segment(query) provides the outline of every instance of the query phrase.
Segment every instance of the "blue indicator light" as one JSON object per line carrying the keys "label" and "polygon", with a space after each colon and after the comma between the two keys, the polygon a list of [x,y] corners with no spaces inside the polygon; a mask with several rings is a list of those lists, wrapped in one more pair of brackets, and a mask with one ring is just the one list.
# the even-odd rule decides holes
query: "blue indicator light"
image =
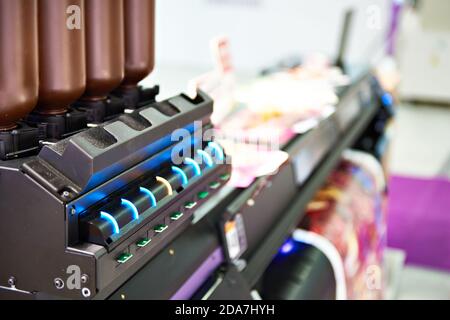
{"label": "blue indicator light", "polygon": [[213,161],[210,155],[206,152],[202,150],[197,150],[197,152],[202,158],[205,162],[208,168],[213,166]]}
{"label": "blue indicator light", "polygon": [[139,219],[139,214],[137,209],[135,205],[130,201],[122,198],[121,200],[121,204],[129,208],[131,211],[133,215],[133,220],[135,220]]}
{"label": "blue indicator light", "polygon": [[150,198],[151,203],[151,207],[156,207],[157,203],[156,199],[154,195],[149,189],[142,187],[140,187],[140,192],[144,193],[144,194]]}
{"label": "blue indicator light", "polygon": [[280,252],[283,254],[289,254],[294,248],[294,244],[292,240],[287,240],[280,249]]}
{"label": "blue indicator light", "polygon": [[120,231],[119,226],[115,218],[110,214],[106,212],[102,211],[100,213],[100,217],[105,220],[109,222],[113,227],[113,230],[114,234],[119,234]]}
{"label": "blue indicator light", "polygon": [[189,165],[193,166],[195,173],[196,176],[200,176],[201,175],[201,171],[200,167],[196,161],[191,158],[188,158],[188,157],[184,159],[185,163]]}
{"label": "blue indicator light", "polygon": [[208,147],[214,150],[214,153],[218,160],[219,159],[221,162],[224,158],[224,154],[222,149],[217,143],[213,142],[209,142],[208,145]]}
{"label": "blue indicator light", "polygon": [[185,186],[188,184],[188,178],[185,173],[181,168],[174,166],[172,166],[172,171],[175,173],[180,175],[182,181],[182,185]]}
{"label": "blue indicator light", "polygon": [[386,92],[381,96],[381,99],[384,106],[391,106],[393,103],[393,98],[391,94]]}

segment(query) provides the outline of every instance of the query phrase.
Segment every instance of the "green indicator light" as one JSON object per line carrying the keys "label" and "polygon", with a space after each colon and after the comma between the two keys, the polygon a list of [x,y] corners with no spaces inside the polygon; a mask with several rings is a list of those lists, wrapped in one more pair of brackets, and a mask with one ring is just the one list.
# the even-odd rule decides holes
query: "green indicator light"
{"label": "green indicator light", "polygon": [[173,212],[175,213],[171,214],[170,219],[174,221],[176,221],[180,219],[183,215],[183,213],[181,212]]}
{"label": "green indicator light", "polygon": [[130,253],[123,253],[117,258],[117,262],[121,263],[121,264],[125,263],[133,257],[134,256]]}
{"label": "green indicator light", "polygon": [[144,238],[140,240],[136,243],[137,247],[143,248],[144,247],[150,243],[151,241],[151,239],[145,238]]}
{"label": "green indicator light", "polygon": [[228,174],[224,174],[220,175],[220,179],[224,181],[229,179],[230,178],[230,174],[226,173]]}
{"label": "green indicator light", "polygon": [[199,199],[206,199],[204,198],[208,197],[209,193],[206,191],[202,191],[197,194]]}
{"label": "green indicator light", "polygon": [[193,208],[198,204],[195,202],[191,202],[193,201],[185,203],[185,206],[183,206],[187,209],[191,209]]}
{"label": "green indicator light", "polygon": [[209,185],[210,188],[212,189],[216,189],[220,187],[220,183],[218,182],[211,182]]}
{"label": "green indicator light", "polygon": [[159,224],[161,225],[158,225],[154,227],[154,231],[157,233],[160,233],[164,231],[168,228],[168,226],[163,224]]}

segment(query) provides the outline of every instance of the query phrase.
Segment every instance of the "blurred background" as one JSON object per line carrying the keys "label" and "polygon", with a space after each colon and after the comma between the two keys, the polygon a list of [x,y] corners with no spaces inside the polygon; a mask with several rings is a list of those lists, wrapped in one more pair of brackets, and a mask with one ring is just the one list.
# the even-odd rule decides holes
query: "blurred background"
{"label": "blurred background", "polygon": [[156,69],[144,84],[161,84],[161,99],[187,89],[189,81],[215,68],[215,62],[210,49],[211,38],[225,35],[229,42],[230,58],[236,83],[245,83],[258,76],[261,71],[282,62],[291,63],[317,53],[333,61],[338,55],[341,32],[345,14],[350,8],[353,13],[343,62],[352,69],[360,67],[374,69],[385,89],[392,94],[396,102],[396,118],[388,133],[391,141],[386,159],[388,171],[388,248],[385,259],[390,266],[392,293],[388,298],[427,298],[450,299],[450,188],[449,184],[450,168],[450,0],[411,1],[373,0],[318,0],[314,1],[284,0],[166,0],[157,2]]}
{"label": "blurred background", "polygon": [[332,57],[336,55],[343,15],[346,9],[353,8],[355,13],[347,58],[355,63],[367,63],[367,58],[373,58],[376,52],[382,50],[390,18],[391,1],[351,0],[336,1],[322,0],[315,1],[269,0],[195,0],[186,3],[174,0],[158,3],[157,59],[160,64],[177,64],[204,67],[210,66],[210,60],[208,43],[210,39],[219,34],[225,34],[231,39],[234,64],[237,69],[247,71],[259,70],[286,56],[320,52]]}

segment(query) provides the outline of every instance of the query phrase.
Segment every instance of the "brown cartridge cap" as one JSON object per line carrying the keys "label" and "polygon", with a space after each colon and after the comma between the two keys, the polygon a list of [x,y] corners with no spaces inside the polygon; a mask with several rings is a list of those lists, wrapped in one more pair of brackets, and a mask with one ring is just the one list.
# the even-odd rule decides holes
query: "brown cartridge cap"
{"label": "brown cartridge cap", "polygon": [[0,0],[0,130],[7,130],[12,129],[16,126],[15,122],[22,118],[32,111],[37,101],[38,93],[38,63],[37,40],[37,0]]}
{"label": "brown cartridge cap", "polygon": [[150,74],[154,67],[154,50],[155,28],[155,0],[124,0],[125,44],[125,77],[121,86],[135,86],[140,81]]}
{"label": "brown cartridge cap", "polygon": [[124,45],[123,0],[85,0],[86,52],[86,90],[83,99],[97,100],[106,98],[107,94],[120,85],[124,77]]}
{"label": "brown cartridge cap", "polygon": [[85,45],[84,0],[38,0],[39,58],[39,96],[38,105],[35,111],[44,114],[60,114],[66,111],[69,104],[78,99],[84,93],[86,82]]}

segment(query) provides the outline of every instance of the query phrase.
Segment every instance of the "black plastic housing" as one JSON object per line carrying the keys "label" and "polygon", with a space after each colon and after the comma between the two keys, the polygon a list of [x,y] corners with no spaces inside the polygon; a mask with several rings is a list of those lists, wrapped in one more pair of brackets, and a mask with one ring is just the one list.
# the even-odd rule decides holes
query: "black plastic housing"
{"label": "black plastic housing", "polygon": [[82,131],[86,129],[88,124],[86,113],[72,108],[70,108],[66,113],[59,115],[46,115],[33,112],[28,115],[25,120],[29,125],[39,128],[40,138],[42,140],[59,140]]}
{"label": "black plastic housing", "polygon": [[[191,218],[197,208],[207,200],[204,195],[212,196],[219,188],[210,188],[209,183],[220,180],[220,187],[225,184],[229,176],[230,166],[225,163],[215,162],[209,167],[199,164],[201,174],[192,175],[192,168],[183,163],[177,164],[185,173],[189,180],[187,185],[180,186],[180,176],[175,176],[170,169],[173,165],[171,155],[172,149],[193,150],[204,149],[207,143],[198,138],[204,129],[210,128],[210,115],[212,111],[212,100],[200,91],[197,98],[193,100],[183,95],[142,107],[130,113],[120,115],[116,119],[82,131],[50,145],[45,145],[36,156],[0,162],[0,262],[0,299],[15,296],[37,299],[60,298],[90,299],[109,296],[185,228],[190,224]],[[120,233],[112,235],[98,224],[98,209],[111,211],[120,221]],[[137,186],[145,186],[154,191],[159,205],[154,208],[146,208],[135,193]],[[125,198],[139,206],[139,219],[131,221],[129,213],[116,211],[119,198]],[[153,182],[156,176],[164,177],[173,190],[173,194],[160,194]],[[84,280],[74,286],[67,284],[72,269],[77,268]],[[180,140],[172,139],[172,134],[177,129],[181,130]],[[152,239],[145,247],[137,245],[141,239]],[[173,213],[180,211],[184,214],[174,218]],[[165,225],[163,232],[157,227]],[[124,254],[129,258],[120,259]]]}
{"label": "black plastic housing", "polygon": [[0,160],[7,160],[29,155],[37,152],[40,148],[39,141],[39,130],[36,128],[30,126],[23,122],[19,122],[17,127],[15,129],[8,131],[0,131]]}

